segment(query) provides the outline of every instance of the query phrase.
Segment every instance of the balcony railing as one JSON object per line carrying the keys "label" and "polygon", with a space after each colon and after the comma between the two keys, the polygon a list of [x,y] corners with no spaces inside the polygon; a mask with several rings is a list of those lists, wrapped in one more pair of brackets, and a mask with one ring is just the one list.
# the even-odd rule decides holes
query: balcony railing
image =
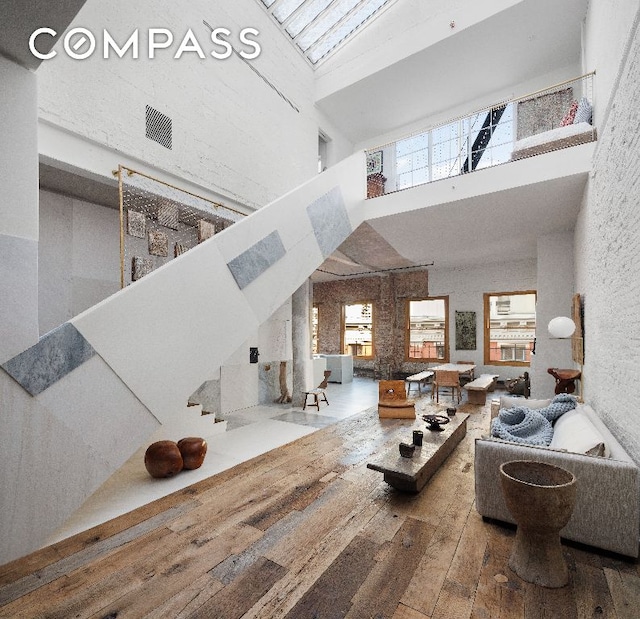
{"label": "balcony railing", "polygon": [[368,198],[374,197],[539,154],[596,140],[596,131],[592,124],[593,82],[594,72],[524,96],[497,103],[492,106],[438,125],[396,141],[367,151]]}

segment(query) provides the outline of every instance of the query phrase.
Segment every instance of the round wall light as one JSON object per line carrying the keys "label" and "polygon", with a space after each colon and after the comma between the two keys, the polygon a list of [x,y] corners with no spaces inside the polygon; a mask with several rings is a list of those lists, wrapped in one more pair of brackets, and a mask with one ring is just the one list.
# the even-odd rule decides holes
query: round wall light
{"label": "round wall light", "polygon": [[548,331],[551,337],[561,339],[563,339],[571,337],[575,331],[576,326],[573,320],[568,317],[561,316],[553,319],[548,323]]}

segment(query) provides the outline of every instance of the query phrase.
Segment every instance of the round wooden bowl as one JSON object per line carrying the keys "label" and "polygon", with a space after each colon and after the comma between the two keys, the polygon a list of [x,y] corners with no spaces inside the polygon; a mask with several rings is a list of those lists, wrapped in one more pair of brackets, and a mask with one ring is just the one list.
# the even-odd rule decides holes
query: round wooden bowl
{"label": "round wooden bowl", "polygon": [[199,468],[203,463],[207,450],[207,443],[203,438],[195,437],[186,437],[178,441],[177,445],[182,456],[184,469],[191,470]]}
{"label": "round wooden bowl", "polygon": [[144,460],[145,466],[150,475],[155,478],[166,478],[174,476],[183,469],[183,458],[177,444],[173,441],[163,440],[152,444],[146,449]]}

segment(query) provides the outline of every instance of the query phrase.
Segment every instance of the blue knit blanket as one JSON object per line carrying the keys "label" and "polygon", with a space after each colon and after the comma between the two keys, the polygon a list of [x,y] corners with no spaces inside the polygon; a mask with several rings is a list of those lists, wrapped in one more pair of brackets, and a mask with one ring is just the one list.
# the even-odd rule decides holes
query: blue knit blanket
{"label": "blue knit blanket", "polygon": [[564,413],[575,408],[577,401],[575,397],[568,394],[557,394],[548,406],[540,409],[531,409],[524,406],[519,406],[500,410],[498,416],[491,423],[491,435],[508,441],[525,444],[549,446],[553,435],[552,423]]}

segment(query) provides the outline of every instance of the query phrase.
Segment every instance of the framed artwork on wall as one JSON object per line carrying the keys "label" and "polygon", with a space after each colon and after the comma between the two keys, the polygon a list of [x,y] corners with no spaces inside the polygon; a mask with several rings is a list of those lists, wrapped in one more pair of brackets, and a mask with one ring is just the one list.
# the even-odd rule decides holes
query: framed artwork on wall
{"label": "framed artwork on wall", "polygon": [[140,238],[145,238],[146,234],[146,217],[144,213],[139,212],[128,209],[127,212],[127,233],[128,235]]}
{"label": "framed artwork on wall", "polygon": [[148,230],[148,251],[150,255],[165,257],[168,257],[168,238],[167,234],[159,230]]}
{"label": "framed artwork on wall", "polygon": [[455,350],[476,350],[476,312],[470,311],[455,311],[455,318],[456,331],[455,336]]}
{"label": "framed artwork on wall", "polygon": [[382,166],[383,150],[367,153],[367,176],[378,173],[382,173]]}
{"label": "framed artwork on wall", "polygon": [[177,205],[169,203],[163,203],[159,205],[158,216],[158,223],[163,226],[167,227],[174,230],[178,230],[179,210]]}

